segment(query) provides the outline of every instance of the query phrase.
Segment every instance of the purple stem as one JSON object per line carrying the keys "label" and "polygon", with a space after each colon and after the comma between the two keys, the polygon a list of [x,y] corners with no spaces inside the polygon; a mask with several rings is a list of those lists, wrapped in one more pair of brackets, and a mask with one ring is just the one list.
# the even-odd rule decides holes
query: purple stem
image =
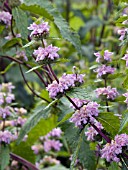
{"label": "purple stem", "polygon": [[10,7],[8,5],[6,1],[4,4],[4,5],[9,12],[12,13],[12,11]]}
{"label": "purple stem", "polygon": [[37,167],[23,158],[13,153],[10,153],[11,158],[14,160],[15,160],[24,165],[29,169],[34,170],[38,170],[38,168],[35,168]]}
{"label": "purple stem", "polygon": [[58,84],[59,84],[59,81],[56,75],[52,69],[51,65],[49,63],[48,65],[51,72]]}
{"label": "purple stem", "polygon": [[122,153],[123,156],[128,159],[128,155],[127,155],[124,153]]}
{"label": "purple stem", "polygon": [[65,94],[65,95],[69,101],[73,104],[73,105],[78,111],[80,109],[74,102],[70,97]]}
{"label": "purple stem", "polygon": [[102,137],[109,143],[111,143],[111,139],[106,136],[102,131],[97,128],[94,124],[90,123],[90,124]]}

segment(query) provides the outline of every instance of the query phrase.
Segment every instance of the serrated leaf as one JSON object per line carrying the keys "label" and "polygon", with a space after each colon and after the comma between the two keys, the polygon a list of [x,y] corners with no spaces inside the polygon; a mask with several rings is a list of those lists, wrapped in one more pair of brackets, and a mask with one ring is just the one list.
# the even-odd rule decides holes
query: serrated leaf
{"label": "serrated leaf", "polygon": [[112,74],[108,75],[108,77],[107,78],[112,80],[117,78],[121,78],[123,75],[123,73],[115,73],[117,74]]}
{"label": "serrated leaf", "polygon": [[18,8],[13,8],[12,10],[12,14],[14,19],[16,23],[16,27],[21,34],[21,36],[23,39],[27,39],[28,37],[28,30],[27,29],[28,25],[28,21],[26,13],[24,11],[17,7]]}
{"label": "serrated leaf", "polygon": [[[49,14],[48,19],[51,19],[52,16],[52,22],[53,20],[55,24],[59,30],[63,38],[67,40],[72,43],[80,55],[81,55],[81,45],[79,37],[77,33],[76,32],[72,32],[69,27],[67,23],[63,17],[61,15],[56,8],[53,7],[52,3],[46,0],[40,1],[41,0],[34,1],[36,0],[24,0],[24,4],[22,5],[22,9],[23,8],[30,11],[36,13],[34,14],[38,14],[46,17],[46,18],[48,17],[44,15],[46,14],[42,12],[43,13],[39,12],[42,10],[43,11],[47,11],[47,14]],[[36,7],[36,11],[35,9]]]}
{"label": "serrated leaf", "polygon": [[18,138],[17,143],[20,143],[23,138],[32,128],[36,126],[39,121],[43,118],[45,119],[49,117],[51,110],[51,106],[57,102],[57,100],[54,100],[54,101],[49,104],[49,105],[44,108],[43,106],[40,108],[33,114],[29,117],[24,125],[21,130]]}
{"label": "serrated leaf", "polygon": [[21,39],[19,38],[14,38],[12,39],[7,42],[2,46],[3,50],[7,50],[16,45],[17,44],[23,45],[22,44]]}
{"label": "serrated leaf", "polygon": [[98,121],[102,124],[104,128],[107,132],[112,134],[112,136],[115,136],[118,132],[120,126],[120,122],[118,117],[113,114],[115,113],[109,112],[102,112],[102,114],[101,112],[97,118]]}
{"label": "serrated leaf", "polygon": [[9,155],[9,146],[4,144],[0,144],[0,170],[5,170],[5,169],[9,163],[10,156]]}
{"label": "serrated leaf", "polygon": [[26,48],[32,45],[37,41],[33,40],[31,41],[22,47],[22,48]]}
{"label": "serrated leaf", "polygon": [[72,116],[73,112],[66,114],[62,120],[58,122],[57,126],[58,125],[59,125],[63,123],[68,120],[70,120],[68,119]]}
{"label": "serrated leaf", "polygon": [[128,123],[128,110],[127,110],[124,115],[121,121],[121,123],[119,131],[120,132],[125,128]]}
{"label": "serrated leaf", "polygon": [[108,170],[120,170],[119,165],[118,167],[118,163],[114,162],[112,162],[110,166],[109,165]]}

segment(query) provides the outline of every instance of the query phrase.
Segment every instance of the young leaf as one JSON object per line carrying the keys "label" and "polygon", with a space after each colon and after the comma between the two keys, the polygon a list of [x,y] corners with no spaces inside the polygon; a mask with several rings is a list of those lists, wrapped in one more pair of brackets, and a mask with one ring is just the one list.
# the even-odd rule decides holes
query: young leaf
{"label": "young leaf", "polygon": [[9,163],[10,156],[9,155],[9,146],[8,145],[0,144],[0,170],[5,170],[6,167]]}
{"label": "young leaf", "polygon": [[14,19],[16,23],[16,27],[21,34],[21,36],[23,39],[27,39],[28,37],[28,30],[27,29],[28,25],[28,21],[27,16],[25,12],[19,8],[13,8],[12,10],[12,14]]}
{"label": "young leaf", "polygon": [[63,17],[61,15],[56,8],[53,7],[52,3],[46,0],[40,1],[41,0],[34,1],[36,0],[24,0],[24,4],[21,7],[24,9],[34,13],[37,14],[44,16],[47,18],[47,15],[45,15],[45,12],[40,13],[41,9],[43,11],[47,11],[47,13],[49,18],[47,19],[49,19],[53,18],[52,19],[59,30],[63,38],[67,40],[72,43],[80,55],[81,55],[81,45],[79,37],[77,33],[76,32],[72,32],[69,27],[67,23]]}
{"label": "young leaf", "polygon": [[22,44],[21,39],[19,38],[14,38],[12,39],[7,42],[2,46],[3,50],[7,50],[16,45],[17,44],[23,45]]}
{"label": "young leaf", "polygon": [[33,40],[31,41],[22,47],[22,48],[26,48],[32,45],[37,41]]}

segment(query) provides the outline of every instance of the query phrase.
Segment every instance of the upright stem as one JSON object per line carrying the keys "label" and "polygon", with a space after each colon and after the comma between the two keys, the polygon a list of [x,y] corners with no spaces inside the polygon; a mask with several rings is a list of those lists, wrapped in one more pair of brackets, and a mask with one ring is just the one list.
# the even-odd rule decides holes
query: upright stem
{"label": "upright stem", "polygon": [[[105,77],[104,80],[105,88],[107,88],[107,77]],[[108,101],[106,97],[106,103],[107,109],[106,107],[107,111],[108,113],[109,111],[109,107],[108,109],[109,104],[108,106]]]}
{"label": "upright stem", "polygon": [[51,65],[49,63],[48,65],[51,72],[58,84],[59,84],[59,81],[56,75],[52,69]]}
{"label": "upright stem", "polygon": [[70,97],[65,94],[65,95],[69,101],[73,104],[73,105],[78,111],[80,109],[74,102]]}

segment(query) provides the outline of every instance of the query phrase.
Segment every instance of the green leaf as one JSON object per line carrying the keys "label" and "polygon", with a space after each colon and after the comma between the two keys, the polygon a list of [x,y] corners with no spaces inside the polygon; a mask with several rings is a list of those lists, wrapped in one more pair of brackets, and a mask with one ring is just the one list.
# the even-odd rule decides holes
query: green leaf
{"label": "green leaf", "polygon": [[36,126],[39,121],[43,118],[45,119],[49,117],[51,110],[51,106],[57,102],[57,100],[54,100],[54,101],[49,104],[49,105],[44,108],[42,105],[41,108],[39,107],[40,108],[36,110],[35,113],[30,116],[27,120],[25,124],[22,128],[19,135],[17,142],[18,143],[20,143],[23,138],[32,128]]}
{"label": "green leaf", "polygon": [[128,123],[128,109],[123,116],[123,118],[122,118],[120,127],[119,132],[120,132],[125,128]]}
{"label": "green leaf", "polygon": [[11,62],[5,69],[5,70],[0,72],[0,74],[5,74],[15,63],[16,62]]}
{"label": "green leaf", "polygon": [[4,144],[0,144],[0,170],[5,170],[6,167],[9,163],[10,156],[9,155],[9,146]]}
{"label": "green leaf", "polygon": [[48,119],[41,119],[37,125],[31,130],[29,134],[26,142],[22,142],[18,145],[15,143],[13,143],[12,147],[11,145],[12,152],[16,154],[33,163],[35,163],[35,155],[32,150],[31,147],[38,140],[40,136],[43,136],[50,132],[52,129],[56,127],[56,121],[57,117],[55,115],[51,115]]}
{"label": "green leaf", "polygon": [[4,51],[6,50],[10,50],[9,49],[17,44],[23,45],[22,44],[21,39],[19,38],[14,38],[5,43],[2,47]]}
{"label": "green leaf", "polygon": [[73,112],[66,114],[62,120],[58,122],[57,126],[58,125],[59,125],[65,122],[66,121],[72,116]]}
{"label": "green leaf", "polygon": [[81,87],[82,88],[78,87],[76,87],[72,89],[68,92],[67,93],[68,95],[74,98],[86,99],[90,99],[92,96],[92,94],[88,92],[90,91],[89,88],[85,88]]}
{"label": "green leaf", "polygon": [[27,29],[28,25],[28,21],[26,13],[24,11],[17,7],[18,8],[13,8],[12,10],[12,14],[14,19],[16,23],[16,27],[21,34],[21,36],[23,39],[27,39],[28,37],[28,30]]}
{"label": "green leaf", "polygon": [[128,76],[126,76],[123,83],[122,84],[124,88],[128,88]]}
{"label": "green leaf", "polygon": [[80,148],[82,141],[83,134],[84,130],[82,130],[82,132],[80,134],[78,141],[77,146],[74,153],[73,154],[71,163],[70,168],[70,170],[73,170],[77,159]]}
{"label": "green leaf", "polygon": [[36,66],[27,71],[26,73],[29,73],[37,69],[42,67],[42,65],[38,65],[40,66]]}
{"label": "green leaf", "polygon": [[110,166],[109,165],[108,170],[120,170],[119,165],[118,167],[118,163],[114,162],[112,162]]}
{"label": "green leaf", "polygon": [[[63,38],[67,40],[72,43],[80,55],[81,55],[81,45],[79,37],[77,33],[76,32],[72,32],[69,27],[67,23],[63,17],[61,15],[56,8],[53,7],[52,3],[46,0],[41,1],[39,0],[24,0],[24,4],[26,5],[22,5],[22,9],[23,8],[27,10],[30,10],[30,12],[44,16],[47,18],[44,11],[48,11],[46,12],[50,15],[48,17],[51,16],[52,18],[52,22],[53,20],[55,24],[59,30]],[[41,9],[42,11],[44,12],[40,13]],[[49,17],[48,19],[50,19]]]}
{"label": "green leaf", "polygon": [[112,74],[108,75],[108,77],[107,78],[112,80],[117,78],[121,78],[123,75],[123,73],[115,73],[117,74]]}
{"label": "green leaf", "polygon": [[22,47],[22,48],[26,48],[32,45],[37,41],[33,40],[31,41]]}
{"label": "green leaf", "polygon": [[102,124],[104,128],[107,132],[112,134],[112,136],[115,136],[118,132],[120,126],[120,122],[118,117],[116,116],[111,112],[103,112],[101,113],[100,113],[98,117],[97,116],[98,121]]}

